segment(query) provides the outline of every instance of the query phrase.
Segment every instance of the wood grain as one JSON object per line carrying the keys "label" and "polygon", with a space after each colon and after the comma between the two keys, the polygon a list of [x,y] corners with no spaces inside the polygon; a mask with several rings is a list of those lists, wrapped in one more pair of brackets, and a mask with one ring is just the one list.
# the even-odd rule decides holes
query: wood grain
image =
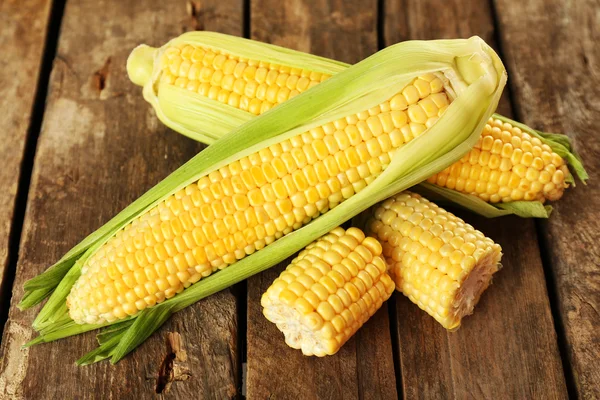
{"label": "wood grain", "polygon": [[[397,399],[387,307],[383,307],[336,355],[324,358],[306,357],[299,351],[287,347],[281,334],[274,325],[263,318],[260,297],[287,264],[283,264],[248,280],[247,377],[247,396],[251,399],[278,398],[285,399],[356,399],[360,398],[379,399]],[[377,51],[376,19],[377,1],[326,1],[319,4],[307,1],[292,1],[254,0],[251,4],[251,38],[353,63]]]}
{"label": "wood grain", "polygon": [[[21,224],[21,221],[15,221],[16,199],[28,133],[30,127],[34,101],[41,67],[49,15],[52,1],[24,0],[26,1],[0,1],[0,43],[2,43],[2,56],[0,62],[0,107],[2,114],[0,121],[0,156],[2,163],[0,170],[0,302],[5,298],[4,288],[10,293],[11,288],[4,282],[6,270],[9,266],[9,241],[14,224]],[[6,316],[5,312],[0,312],[0,319]],[[0,329],[4,321],[0,321]]]}
{"label": "wood grain", "polygon": [[349,63],[356,63],[377,51],[377,1],[373,0],[362,1],[326,0],[318,2],[307,0],[296,0],[281,2],[274,0],[252,0],[251,5],[251,38],[257,40],[311,53]]}
{"label": "wood grain", "polygon": [[600,188],[597,181],[600,171],[600,136],[597,125],[600,114],[600,78],[598,71],[600,52],[598,45],[600,39],[598,1],[553,1],[510,2],[502,0],[497,2],[500,30],[506,63],[509,69],[516,108],[522,120],[546,131],[565,132],[572,138],[583,159],[591,178],[588,186],[580,185],[568,191],[556,205],[551,219],[539,225],[553,286],[556,292],[558,313],[565,338],[565,350],[573,379],[575,393],[581,399],[600,398],[600,292],[600,275],[598,271],[600,260],[598,219],[600,215]]}
{"label": "wood grain", "polygon": [[[404,398],[565,398],[567,394],[546,287],[534,222],[513,217],[489,220],[460,212],[461,217],[502,245],[504,254],[502,262],[504,267],[496,276],[493,284],[483,296],[473,315],[465,319],[462,326],[457,332],[449,333],[406,298],[397,295],[396,310]],[[494,30],[491,10],[487,2],[387,0],[386,7],[385,44],[410,39],[430,39],[480,36],[492,45],[494,41]],[[506,115],[510,115],[510,105],[505,94],[498,109]]]}
{"label": "wood grain", "polygon": [[240,35],[242,10],[238,1],[202,2],[216,16],[207,19],[191,12],[187,2],[134,2],[86,0],[67,2],[49,88],[49,95],[35,162],[16,278],[13,304],[2,343],[0,363],[0,399],[61,399],[65,398],[134,399],[154,397],[159,369],[169,350],[165,343],[166,332],[178,332],[187,354],[186,366],[192,373],[187,381],[175,382],[163,398],[230,398],[235,396],[240,385],[238,376],[236,300],[230,291],[224,291],[179,313],[137,350],[114,367],[105,362],[86,367],[75,367],[74,360],[95,346],[95,336],[91,333],[24,350],[19,347],[34,335],[30,326],[37,309],[19,313],[15,306],[22,295],[22,282],[40,272],[85,236],[201,149],[199,145],[170,131],[160,124],[149,106],[142,98],[141,89],[128,81],[125,69],[126,58],[131,50],[140,43],[160,45],[190,27],[191,20],[201,18],[206,28]]}

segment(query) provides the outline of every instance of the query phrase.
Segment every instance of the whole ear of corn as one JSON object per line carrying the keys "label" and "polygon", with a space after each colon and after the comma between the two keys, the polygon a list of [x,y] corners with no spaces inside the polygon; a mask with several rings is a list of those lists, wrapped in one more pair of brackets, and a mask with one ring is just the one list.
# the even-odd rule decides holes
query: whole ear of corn
{"label": "whole ear of corn", "polygon": [[[157,50],[143,45],[133,51],[128,61],[128,71],[133,82],[144,87],[144,96],[154,107],[161,120],[175,130],[205,143],[211,143],[238,125],[315,86],[347,66],[338,62],[244,39],[202,32],[196,32],[183,35]],[[534,134],[528,127],[525,131],[507,119],[490,118],[480,140],[470,152],[453,165],[429,178],[429,182],[460,193],[474,196],[488,203],[514,203],[504,209],[522,216],[546,217],[549,211],[539,204],[549,200],[558,200],[572,179],[567,166],[568,160],[583,180],[587,177],[577,157],[569,157],[565,160],[551,148],[554,142]],[[444,83],[437,75],[430,73],[419,77],[412,86],[403,92],[404,99],[395,99],[394,109],[412,115],[411,123],[399,128],[404,136],[418,133],[434,122],[449,102],[448,96],[441,93]],[[446,197],[487,216],[500,216],[505,212],[450,192]],[[532,205],[520,202],[540,202]],[[448,192],[438,191],[442,196]]]}
{"label": "whole ear of corn", "polygon": [[417,194],[406,192],[402,192],[373,207],[361,216],[365,223],[366,233],[377,239],[382,243],[384,255],[389,267],[389,272],[396,284],[396,288],[403,293],[446,328],[451,330],[458,328],[464,316],[471,314],[481,295],[491,283],[492,275],[499,270],[502,253],[500,246],[459,218]]}
{"label": "whole ear of corn", "polygon": [[370,237],[366,238],[363,232],[357,228],[350,228],[346,231],[342,228],[336,228],[328,234],[307,246],[291,263],[262,296],[261,303],[265,317],[276,325],[284,333],[286,342],[292,348],[301,349],[303,354],[321,356],[335,354],[341,347],[381,306],[391,295],[394,289],[394,283],[386,272],[386,264],[381,256],[382,248],[378,241]]}
{"label": "whole ear of corn", "polygon": [[[442,85],[429,87],[420,94],[416,88],[422,79],[416,78],[399,93],[375,107],[338,119],[262,149],[216,170],[173,194],[120,231],[82,265],[82,273],[67,298],[71,319],[79,323],[99,324],[122,319],[174,296],[202,278],[249,255],[306,224],[364,189],[388,167],[395,152],[435,123],[443,111],[436,108],[428,117],[417,101],[421,96],[432,91],[445,101],[444,110],[449,101]],[[406,102],[407,97],[411,106],[408,112],[398,110],[397,102]]]}
{"label": "whole ear of corn", "polygon": [[[192,159],[73,249],[45,273],[26,283],[25,307],[39,302],[49,290],[56,289],[34,322],[41,336],[34,343],[47,341],[118,322],[125,327],[82,362],[109,357],[117,361],[144,340],[174,312],[206,296],[282,261],[309,243],[375,203],[422,180],[449,165],[475,144],[486,121],[496,105],[505,82],[505,71],[496,54],[478,37],[467,40],[431,42],[408,42],[386,49],[315,87],[312,92],[299,95],[233,131]],[[450,96],[451,101],[443,113],[423,119],[424,110],[419,106],[405,112],[396,109],[396,103],[428,96],[418,92],[416,81],[427,72],[443,78],[444,90],[434,94]]]}

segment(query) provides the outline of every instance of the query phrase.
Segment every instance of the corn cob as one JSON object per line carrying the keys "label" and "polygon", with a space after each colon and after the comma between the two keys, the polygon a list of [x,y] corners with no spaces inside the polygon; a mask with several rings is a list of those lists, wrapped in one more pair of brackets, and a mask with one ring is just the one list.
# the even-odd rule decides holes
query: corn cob
{"label": "corn cob", "polygon": [[284,333],[286,342],[292,348],[301,349],[303,354],[321,356],[335,354],[343,345],[381,306],[391,295],[394,289],[394,283],[386,272],[386,264],[381,256],[382,248],[378,241],[370,237],[365,238],[364,233],[357,228],[336,228],[328,234],[307,246],[291,263],[262,296],[261,301],[264,316],[272,322]]}
{"label": "corn cob", "polygon": [[[395,151],[423,132],[437,120],[441,110],[434,105],[428,106],[429,114],[425,113],[423,103],[433,97],[444,99],[444,110],[449,101],[439,77],[429,82],[417,78],[399,93],[380,105],[315,128],[252,154],[215,171],[171,196],[121,231],[87,261],[67,300],[71,318],[77,322],[90,324],[109,322],[124,318],[172,297],[200,279],[258,250],[307,223],[363,189],[387,168]],[[411,107],[407,112],[400,110],[407,102]],[[427,87],[416,82],[427,82]]]}
{"label": "corn cob", "polygon": [[[32,307],[53,292],[32,325],[41,335],[29,344],[51,341],[119,322],[101,338],[100,347],[79,360],[84,364],[110,357],[115,363],[141,343],[173,314],[201,299],[280,262],[361,211],[392,194],[405,189],[450,165],[475,144],[485,123],[496,106],[506,79],[504,67],[495,53],[479,37],[467,40],[403,43],[384,50],[319,85],[239,127],[197,155],[68,252],[46,272],[26,282],[22,308]],[[427,73],[432,73],[445,84],[440,92],[414,96],[415,81]],[[420,101],[446,94],[449,104],[442,113],[422,119]],[[395,110],[396,104],[411,101],[411,110]],[[247,49],[251,54],[269,52],[261,46]]]}
{"label": "corn cob", "polygon": [[375,206],[366,213],[366,233],[378,239],[383,247],[383,254],[389,267],[389,273],[396,285],[397,289],[449,330],[458,328],[463,317],[471,314],[481,295],[489,285],[493,274],[499,270],[502,253],[500,246],[457,217],[417,194],[403,191]]}
{"label": "corn cob", "polygon": [[[235,54],[235,46],[210,47],[183,35],[182,39],[166,45],[158,51],[159,60],[154,67],[155,80],[159,81],[156,96],[169,85],[253,115],[259,115],[328,79],[331,73],[296,67],[286,59],[284,54],[275,62],[257,58],[241,57]],[[539,138],[531,135],[504,119],[490,118],[479,141],[469,153],[453,165],[429,178],[429,182],[458,192],[475,196],[489,203],[512,202],[524,200],[541,202],[558,200],[572,180],[566,161]],[[413,114],[413,120],[420,121],[421,125],[417,130],[422,129],[426,122],[432,124],[438,112],[446,107],[448,99],[445,95],[426,96],[441,91],[443,82],[433,74],[427,73],[416,80],[405,101],[397,104],[397,109]],[[145,55],[153,49],[142,46],[132,52],[129,69],[132,80],[139,85],[148,85],[148,73],[137,73],[141,70],[152,68],[152,64],[144,64],[143,60],[152,63],[154,59]],[[191,134],[184,124],[170,123],[174,129],[191,135],[195,139],[210,143],[214,139]],[[421,98],[418,109],[410,99],[416,99],[417,92]],[[339,65],[328,66],[330,71],[338,71]],[[240,43],[248,43],[243,39],[238,39]],[[180,102],[187,102],[183,95]],[[232,128],[236,124],[233,117]]]}

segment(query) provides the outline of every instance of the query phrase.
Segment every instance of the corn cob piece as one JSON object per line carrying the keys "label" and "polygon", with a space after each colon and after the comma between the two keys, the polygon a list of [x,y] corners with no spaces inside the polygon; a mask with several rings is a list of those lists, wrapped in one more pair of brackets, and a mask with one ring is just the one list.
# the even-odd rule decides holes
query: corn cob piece
{"label": "corn cob piece", "polygon": [[[395,151],[433,125],[450,101],[439,78],[427,82],[417,77],[410,85],[380,105],[315,128],[270,146],[219,169],[174,194],[120,231],[87,261],[67,300],[71,318],[77,322],[92,324],[111,322],[127,317],[172,297],[200,279],[228,266],[302,226],[365,188],[388,166]],[[441,109],[435,105],[441,98],[444,105]]]}
{"label": "corn cob piece", "polygon": [[375,206],[367,212],[366,233],[378,239],[383,247],[383,254],[389,267],[389,273],[396,284],[396,288],[440,323],[445,328],[451,330],[458,328],[463,317],[471,314],[481,295],[491,283],[492,275],[499,270],[502,253],[500,246],[457,217],[417,194],[403,191]]}
{"label": "corn cob piece", "polygon": [[[183,40],[168,44],[161,49],[160,61],[154,67],[161,86],[168,85],[179,88],[253,115],[259,115],[328,79],[333,74],[294,66],[287,61],[283,54],[276,62],[238,56],[231,46],[211,47]],[[428,179],[430,183],[466,194],[473,195],[489,203],[524,201],[554,201],[559,199],[572,180],[566,161],[538,138],[530,135],[511,123],[490,117],[478,144],[458,162]],[[415,119],[432,123],[439,110],[443,110],[447,104],[447,96],[440,95],[421,100]],[[443,84],[439,78],[429,73],[419,77],[414,83],[413,97],[418,93],[421,97],[441,91]],[[142,53],[148,51],[148,47],[140,47],[133,52],[130,59],[136,66],[135,60],[143,58]],[[130,75],[135,83],[143,86],[148,82],[131,68]],[[410,113],[412,105],[409,101],[399,104],[397,109]],[[186,128],[177,124],[171,127],[185,134]],[[213,139],[206,140],[192,136],[208,143]],[[249,42],[239,38],[240,43]],[[338,71],[335,65],[331,70]]]}
{"label": "corn cob piece", "polygon": [[261,303],[265,317],[277,325],[278,329],[284,333],[286,343],[292,348],[301,349],[303,354],[308,356],[315,355],[320,357],[335,354],[343,345],[381,306],[391,295],[394,289],[394,283],[386,272],[386,264],[381,256],[382,248],[380,243],[372,237],[365,237],[364,233],[357,228],[336,228],[328,234],[307,246],[279,276],[262,296]]}

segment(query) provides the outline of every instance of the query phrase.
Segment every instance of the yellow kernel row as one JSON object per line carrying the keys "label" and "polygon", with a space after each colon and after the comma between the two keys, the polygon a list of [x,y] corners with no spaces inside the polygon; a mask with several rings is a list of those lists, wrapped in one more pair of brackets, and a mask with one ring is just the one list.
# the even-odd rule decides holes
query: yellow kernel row
{"label": "yellow kernel row", "polygon": [[184,45],[179,47],[170,47],[162,54],[161,63],[162,70],[161,77],[162,82],[195,92],[201,95],[242,110],[258,115],[267,111],[275,105],[281,103],[314,86],[330,76],[326,74],[253,60],[247,60],[215,50],[193,45]]}

